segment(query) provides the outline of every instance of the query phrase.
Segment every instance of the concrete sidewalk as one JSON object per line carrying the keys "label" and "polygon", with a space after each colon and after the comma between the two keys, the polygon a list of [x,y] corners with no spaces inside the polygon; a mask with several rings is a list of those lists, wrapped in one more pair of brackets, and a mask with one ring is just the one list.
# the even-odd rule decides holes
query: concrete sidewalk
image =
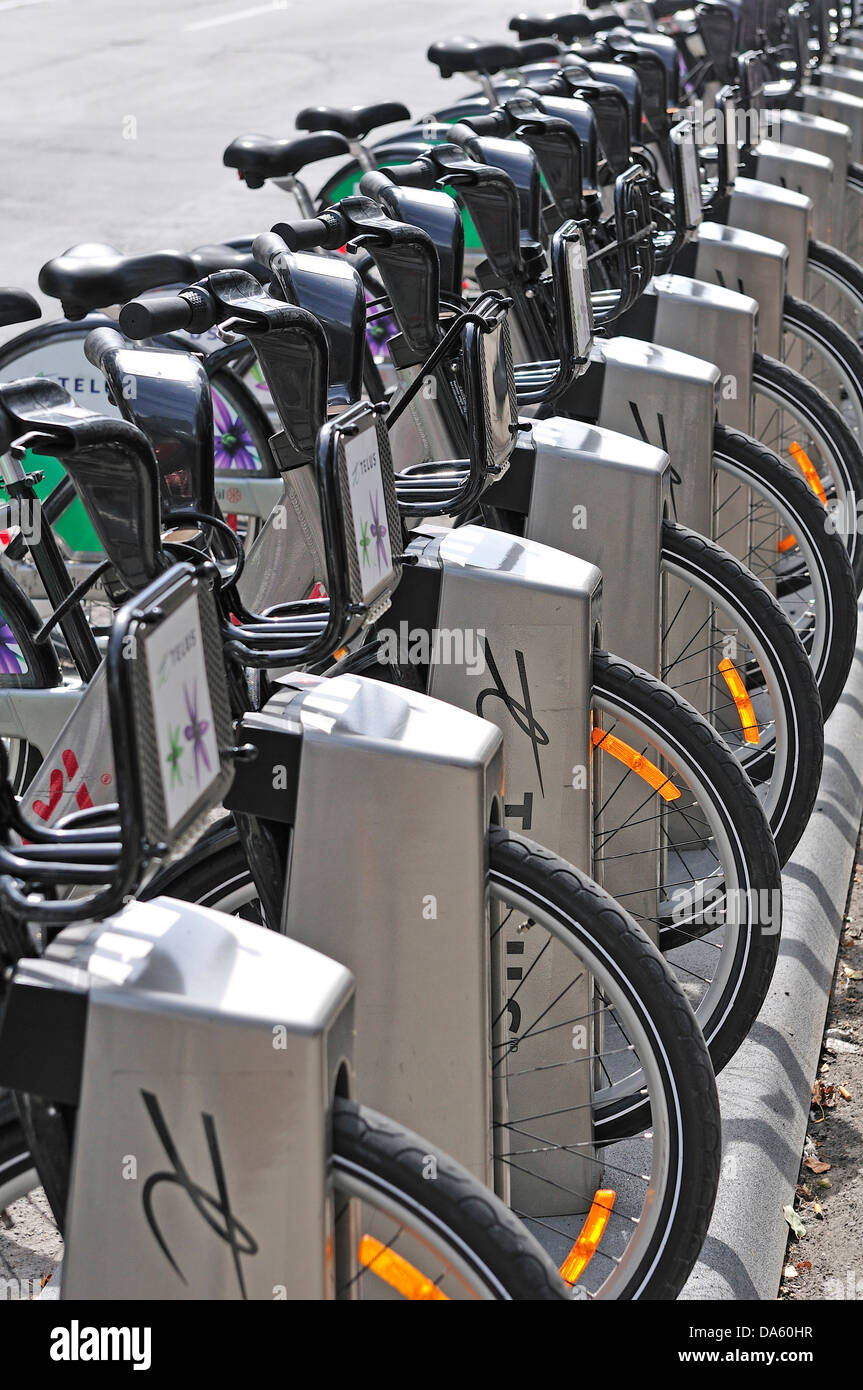
{"label": "concrete sidewalk", "polygon": [[793,1201],[807,1124],[812,1084],[816,1075],[829,996],[863,808],[863,620],[861,616],[854,662],[845,691],[826,727],[824,769],[816,807],[803,838],[784,873],[784,916],[781,949],[769,995],[748,1039],[717,1080],[723,1116],[723,1175],[711,1226],[700,1259],[682,1293],[682,1299],[773,1300],[777,1295],[788,1233],[782,1207]]}

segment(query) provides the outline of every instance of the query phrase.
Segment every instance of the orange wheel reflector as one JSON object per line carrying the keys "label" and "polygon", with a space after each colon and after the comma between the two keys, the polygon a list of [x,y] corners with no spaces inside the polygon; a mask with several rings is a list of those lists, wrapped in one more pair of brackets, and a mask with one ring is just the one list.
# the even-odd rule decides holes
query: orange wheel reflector
{"label": "orange wheel reflector", "polygon": [[761,740],[753,707],[740,674],[729,659],[725,658],[719,664],[718,668],[724,679],[737,709],[746,743],[758,745]]}
{"label": "orange wheel reflector", "polygon": [[797,545],[796,538],[792,535],[790,535],[777,542],[777,551],[781,553],[785,553]]}
{"label": "orange wheel reflector", "polygon": [[596,1250],[605,1230],[615,1202],[616,1192],[610,1189],[601,1189],[596,1191],[591,1207],[578,1237],[560,1268],[560,1273],[567,1283],[574,1285],[583,1272]]}
{"label": "orange wheel reflector", "polygon": [[652,787],[668,802],[678,799],[681,793],[659,768],[625,742],[601,728],[594,728],[592,732],[592,742],[594,747],[600,747],[632,770]]}
{"label": "orange wheel reflector", "polygon": [[333,653],[332,659],[335,661],[339,661],[348,654],[348,648],[343,646]]}
{"label": "orange wheel reflector", "polygon": [[409,1262],[376,1239],[365,1234],[360,1241],[358,1258],[360,1263],[405,1297],[413,1301],[449,1301],[448,1296],[432,1281]]}
{"label": "orange wheel reflector", "polygon": [[817,471],[807,454],[797,442],[791,442],[789,449],[791,454],[810,486],[824,506],[827,507],[827,499],[825,491]]}

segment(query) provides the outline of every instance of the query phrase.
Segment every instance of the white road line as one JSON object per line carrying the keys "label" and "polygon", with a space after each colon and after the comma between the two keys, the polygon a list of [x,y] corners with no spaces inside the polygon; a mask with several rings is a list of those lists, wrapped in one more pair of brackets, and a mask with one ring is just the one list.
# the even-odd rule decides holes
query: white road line
{"label": "white road line", "polygon": [[[183,32],[194,32],[256,16],[277,11],[290,9],[290,5],[287,0],[271,0],[271,3],[257,6],[240,11],[196,22],[183,26]],[[12,0],[12,3],[41,3],[43,0]],[[4,7],[0,0],[0,8]]]}
{"label": "white road line", "polygon": [[50,2],[47,0],[0,0],[0,11],[8,11],[33,5]]}

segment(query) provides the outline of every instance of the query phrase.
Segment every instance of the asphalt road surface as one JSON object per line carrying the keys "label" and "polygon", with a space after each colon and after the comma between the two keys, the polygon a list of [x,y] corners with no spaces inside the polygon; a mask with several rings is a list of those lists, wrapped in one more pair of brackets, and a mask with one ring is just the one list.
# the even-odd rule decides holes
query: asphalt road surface
{"label": "asphalt road surface", "polygon": [[[467,89],[463,79],[442,80],[424,55],[430,42],[459,32],[501,38],[516,4],[400,1],[383,6],[325,0],[256,3],[252,0],[113,0],[0,0],[0,50],[5,56],[1,96],[4,204],[0,242],[0,283],[35,290],[40,264],[76,242],[105,242],[129,253],[169,247],[182,249],[264,229],[292,211],[293,201],[276,188],[251,191],[220,163],[223,150],[233,137],[255,131],[286,138],[293,132],[295,114],[307,104],[349,104],[394,98],[405,102],[414,117],[448,103]],[[324,178],[312,170],[310,180],[315,189]]]}

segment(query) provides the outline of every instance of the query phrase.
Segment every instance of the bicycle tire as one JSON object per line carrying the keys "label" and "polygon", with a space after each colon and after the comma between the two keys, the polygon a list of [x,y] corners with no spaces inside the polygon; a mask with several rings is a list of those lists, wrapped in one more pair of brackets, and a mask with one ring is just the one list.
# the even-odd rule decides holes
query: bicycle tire
{"label": "bicycle tire", "polygon": [[[858,517],[863,509],[863,452],[848,425],[837,409],[802,377],[774,359],[755,353],[753,359],[753,388],[755,393],[797,420],[814,436],[823,452],[830,475],[826,492],[829,500],[837,505],[837,531],[842,537],[851,556],[858,596],[863,588],[863,539],[857,528]],[[770,448],[771,440],[760,440]]]}
{"label": "bicycle tire", "polygon": [[851,160],[846,169],[846,195],[844,252],[856,264],[863,264],[863,203],[855,200],[863,200],[863,164]]}
{"label": "bicycle tire", "polygon": [[[718,734],[692,706],[658,680],[617,656],[599,650],[594,651],[593,674],[594,707],[618,722],[649,740],[651,762],[688,769],[689,785],[699,788],[702,802],[716,819],[714,835],[724,841],[721,890],[729,894],[729,874],[733,874],[735,922],[721,924],[728,939],[722,950],[731,953],[694,1007],[718,1075],[745,1039],[765,999],[778,955],[781,912],[781,871],[772,835],[755,791],[737,759]],[[689,922],[686,931],[676,922],[673,911],[658,919],[658,944],[671,965],[686,978],[691,973],[685,954],[697,939],[699,921]],[[611,861],[621,855],[607,834],[600,842],[602,857],[594,860],[594,876],[601,879],[612,847]]]}
{"label": "bicycle tire", "polygon": [[[731,661],[749,696],[758,700],[762,722],[755,732],[757,751],[738,737],[736,751],[755,787],[769,785],[769,820],[780,864],[786,864],[805,829],[817,796],[823,758],[823,721],[816,677],[795,630],[767,588],[740,563],[714,543],[674,522],[664,521],[662,545],[664,568],[721,604],[720,617],[737,646],[736,632],[741,634],[751,659],[738,653]],[[661,673],[664,683],[684,694],[688,692],[676,684],[674,669],[664,665]],[[676,660],[681,678],[687,671],[685,655]],[[714,698],[711,722],[716,726],[717,702]],[[772,739],[769,724],[771,714],[775,730]],[[718,651],[724,648],[720,633]]]}
{"label": "bicycle tire", "polygon": [[[332,1168],[335,1204],[335,1247],[338,1257],[344,1201],[362,1191],[364,1207],[385,1200],[388,1216],[401,1207],[405,1227],[420,1226],[431,1258],[434,1254],[434,1243],[441,1243],[467,1284],[475,1281],[478,1297],[501,1300],[562,1301],[570,1298],[568,1287],[534,1237],[503,1203],[450,1157],[435,1150],[428,1142],[373,1110],[343,1098],[335,1098],[332,1113]],[[369,1281],[377,1293],[379,1286],[373,1262],[336,1280],[336,1297],[362,1294]],[[457,1273],[448,1280],[434,1279],[418,1298],[450,1296],[447,1289],[463,1292]],[[399,1230],[399,1246],[404,1247],[404,1230]]]}
{"label": "bicycle tire", "polygon": [[860,341],[860,330],[863,325],[863,271],[856,261],[841,248],[818,241],[810,241],[808,249],[807,280],[806,285],[807,301],[811,303],[821,288],[821,283],[832,284],[845,301],[844,305],[839,300],[837,307],[841,309],[842,317],[837,317],[828,306],[821,306],[821,312],[826,313],[857,346]]}
{"label": "bicycle tire", "polygon": [[[776,594],[779,602],[791,610],[803,602],[795,622],[816,676],[824,721],[830,716],[842,692],[854,657],[857,626],[857,594],[851,562],[840,537],[825,527],[825,510],[799,470],[785,463],[776,453],[749,435],[717,423],[714,427],[714,471],[723,473],[754,494],[752,509],[760,520],[766,509],[776,517],[775,523],[762,528],[762,542],[743,546],[742,562]],[[793,537],[797,545],[785,551],[780,565],[777,560],[779,538]],[[721,520],[714,538],[721,544],[733,543],[732,527],[723,531]]]}
{"label": "bicycle tire", "polygon": [[[863,352],[854,337],[820,306],[786,295],[783,313],[783,359],[825,395],[844,417],[857,440],[863,439]],[[788,360],[794,353],[793,341],[796,337],[802,366]],[[817,364],[819,357],[824,365],[819,369]]]}

